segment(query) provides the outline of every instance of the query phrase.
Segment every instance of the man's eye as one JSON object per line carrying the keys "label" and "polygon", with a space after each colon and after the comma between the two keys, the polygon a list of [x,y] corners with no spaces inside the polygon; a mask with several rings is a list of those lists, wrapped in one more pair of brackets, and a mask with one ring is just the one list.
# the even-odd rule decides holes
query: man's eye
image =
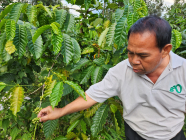
{"label": "man's eye", "polygon": [[142,58],[146,58],[148,56],[139,56]]}

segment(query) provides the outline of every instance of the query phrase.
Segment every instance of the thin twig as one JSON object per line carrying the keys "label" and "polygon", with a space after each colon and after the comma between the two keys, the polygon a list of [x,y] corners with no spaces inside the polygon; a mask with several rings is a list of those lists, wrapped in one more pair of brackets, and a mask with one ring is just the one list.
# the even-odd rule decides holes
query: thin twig
{"label": "thin twig", "polygon": [[42,95],[40,99],[40,106],[41,108],[42,99],[43,97],[45,84],[43,84],[42,87]]}
{"label": "thin twig", "polygon": [[[55,62],[54,62],[51,67],[48,74],[48,78],[50,75],[50,73],[55,63]],[[56,56],[55,61],[56,61],[58,57],[59,57],[61,53],[59,53],[57,57]]]}
{"label": "thin twig", "polygon": [[28,95],[28,96],[35,93],[36,92],[43,87],[41,85],[40,87]]}

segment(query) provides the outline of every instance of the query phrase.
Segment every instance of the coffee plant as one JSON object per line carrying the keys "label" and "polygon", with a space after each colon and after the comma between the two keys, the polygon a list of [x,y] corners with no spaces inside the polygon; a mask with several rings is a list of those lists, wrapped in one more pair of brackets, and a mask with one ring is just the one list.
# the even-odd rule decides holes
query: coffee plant
{"label": "coffee plant", "polygon": [[[91,85],[100,81],[111,67],[123,60],[127,58],[126,48],[127,46],[127,33],[132,24],[142,17],[148,15],[148,8],[143,0],[114,1],[112,4],[104,0],[104,5],[98,1],[73,1],[69,1],[74,4],[81,5],[80,16],[76,17],[69,13],[67,8],[59,5],[51,6],[44,6],[41,2],[36,5],[31,5],[27,3],[14,3],[6,6],[0,15],[0,103],[4,107],[0,112],[0,139],[8,140],[9,139],[14,140],[18,139],[25,140],[39,140],[43,139],[60,140],[68,140],[72,139],[79,140],[85,140],[89,139],[94,140],[98,139],[115,140],[113,139],[121,140],[125,139],[124,123],[122,115],[123,111],[122,103],[117,96],[109,99],[103,103],[98,103],[89,109],[61,117],[55,120],[51,120],[41,124],[37,115],[40,110],[48,106],[57,107],[63,107],[81,95],[86,100],[84,92]],[[172,38],[173,52],[179,47],[182,41],[181,33],[174,29]],[[101,13],[92,13],[93,10],[101,11]],[[105,12],[110,10],[110,13]]]}

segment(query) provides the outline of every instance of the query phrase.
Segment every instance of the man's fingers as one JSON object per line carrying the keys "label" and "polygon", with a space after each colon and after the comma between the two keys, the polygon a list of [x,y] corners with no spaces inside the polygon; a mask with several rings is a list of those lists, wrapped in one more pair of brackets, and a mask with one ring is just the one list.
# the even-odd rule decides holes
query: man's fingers
{"label": "man's fingers", "polygon": [[48,108],[45,108],[43,109],[39,112],[38,117],[42,117],[48,114]]}
{"label": "man's fingers", "polygon": [[44,116],[40,118],[40,122],[46,122],[48,119],[48,115],[47,115],[45,116]]}

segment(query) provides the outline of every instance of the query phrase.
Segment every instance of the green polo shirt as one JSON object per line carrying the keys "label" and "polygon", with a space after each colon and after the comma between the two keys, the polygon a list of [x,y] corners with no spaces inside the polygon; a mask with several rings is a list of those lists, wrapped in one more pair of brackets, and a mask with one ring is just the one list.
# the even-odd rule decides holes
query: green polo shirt
{"label": "green polo shirt", "polygon": [[180,57],[172,52],[170,52],[170,61],[165,69],[158,79],[155,84],[145,75],[141,75],[134,72],[133,71],[132,67],[127,59],[121,62],[109,70],[108,72],[102,81],[91,86],[86,92],[92,99],[98,102],[103,102],[107,99],[114,96],[118,96],[121,100],[123,104],[123,117],[127,124],[143,138],[149,140],[169,140],[175,136],[182,128],[184,124],[185,112],[186,96],[186,59]]}

